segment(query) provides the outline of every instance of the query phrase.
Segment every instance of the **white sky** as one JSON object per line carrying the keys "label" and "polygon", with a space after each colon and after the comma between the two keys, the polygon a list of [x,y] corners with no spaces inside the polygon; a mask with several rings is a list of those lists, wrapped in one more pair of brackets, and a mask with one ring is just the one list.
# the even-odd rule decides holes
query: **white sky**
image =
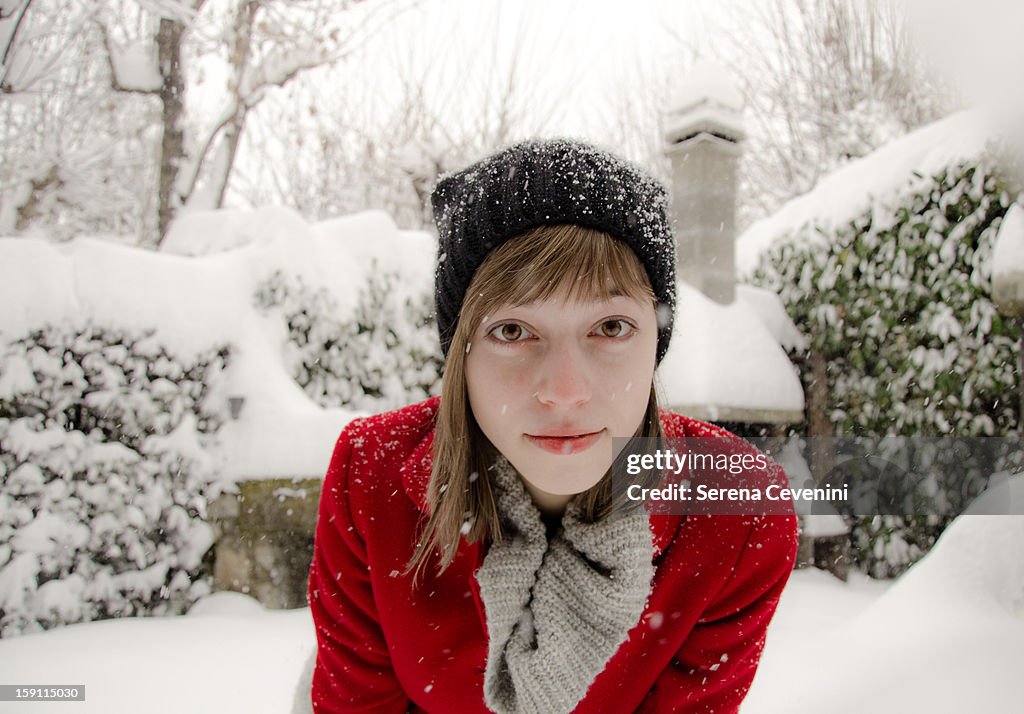
{"label": "white sky", "polygon": [[[466,102],[474,91],[482,92],[486,77],[503,76],[486,70],[496,65],[504,69],[516,58],[539,107],[556,102],[559,116],[549,128],[564,133],[593,133],[596,113],[602,112],[612,87],[657,65],[677,66],[685,59],[679,37],[698,45],[708,43],[715,18],[722,18],[725,3],[708,0],[637,0],[627,3],[616,0],[425,0],[367,45],[363,53],[364,61],[382,77],[388,74],[381,61],[393,67],[408,63],[425,68],[434,57],[433,74],[439,82],[455,88],[453,101]],[[454,57],[447,72],[440,64],[448,57]],[[450,71],[458,74],[445,78]]]}
{"label": "white sky", "polygon": [[[604,143],[614,139],[617,122],[644,121],[639,137],[655,131],[653,119],[667,110],[672,87],[664,88],[664,100],[652,94],[651,85],[659,85],[663,74],[684,72],[696,57],[713,59],[743,51],[727,33],[733,28],[756,32],[759,9],[771,0],[457,0],[422,0],[374,36],[360,51],[330,72],[321,73],[309,101],[337,124],[359,126],[370,136],[394,119],[407,89],[402,82],[426,87],[428,105],[454,136],[484,136],[483,98],[501,93],[496,84],[507,81],[509,67],[515,62],[520,80],[520,116],[513,119],[517,135],[573,135]],[[958,0],[890,0],[918,10],[912,17],[931,39],[932,58],[952,68],[971,66],[971,77],[992,77],[995,82],[971,82],[971,87],[996,86],[995,94],[1006,94],[1006,70],[1017,65],[1024,12],[1022,0],[978,0],[977,11]],[[645,147],[622,146],[622,152],[642,161]],[[353,19],[373,3],[352,10]]]}
{"label": "white sky", "polygon": [[[505,0],[424,0],[368,46],[368,51],[380,57],[381,48],[399,43],[408,57],[456,53],[468,81],[475,71],[488,67],[492,50],[506,62],[513,56],[517,35],[524,36],[518,58],[539,93],[556,92],[563,96],[566,130],[592,125],[586,116],[588,109],[603,100],[609,86],[622,77],[654,67],[677,67],[689,65],[688,48],[703,56],[720,53],[731,45],[722,39],[729,26],[756,20],[758,7],[767,4],[764,0]],[[934,61],[960,80],[966,71],[972,81],[959,83],[968,94],[1006,93],[1005,71],[1017,70],[1024,53],[1024,3],[1019,0],[894,0],[909,6],[916,36]]]}

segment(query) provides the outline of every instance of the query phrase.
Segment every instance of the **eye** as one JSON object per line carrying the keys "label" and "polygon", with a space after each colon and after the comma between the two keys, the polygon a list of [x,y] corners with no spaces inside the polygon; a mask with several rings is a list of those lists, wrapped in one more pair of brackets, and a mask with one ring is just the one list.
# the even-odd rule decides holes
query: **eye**
{"label": "eye", "polygon": [[600,336],[610,338],[623,338],[631,336],[636,328],[625,320],[619,319],[609,319],[600,324],[597,331]]}
{"label": "eye", "polygon": [[526,328],[517,323],[503,323],[491,329],[487,334],[499,342],[507,344],[521,342],[532,336]]}

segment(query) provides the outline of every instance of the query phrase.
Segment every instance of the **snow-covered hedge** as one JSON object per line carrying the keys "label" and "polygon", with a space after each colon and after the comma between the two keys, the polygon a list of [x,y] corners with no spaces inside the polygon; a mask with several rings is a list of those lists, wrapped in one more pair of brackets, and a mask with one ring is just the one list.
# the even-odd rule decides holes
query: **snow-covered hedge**
{"label": "snow-covered hedge", "polygon": [[[837,229],[811,223],[775,243],[762,257],[754,281],[778,292],[797,326],[810,338],[810,348],[827,360],[828,396],[827,415],[838,435],[970,436],[1006,435],[1017,429],[1016,375],[1018,326],[1000,316],[991,298],[993,240],[1012,200],[995,175],[982,163],[962,163],[931,177],[918,177],[907,192],[875,199],[870,208]],[[858,565],[876,577],[899,574],[926,551],[956,512],[936,518],[881,517],[858,520],[852,532]],[[807,391],[813,378],[808,368],[802,375]]]}
{"label": "snow-covered hedge", "polygon": [[299,277],[286,276],[279,271],[259,285],[255,298],[257,307],[266,312],[278,313],[285,322],[288,339],[285,358],[293,378],[314,401],[325,407],[347,407],[355,410],[382,411],[420,400],[439,392],[442,361],[431,296],[427,294],[402,295],[396,288],[400,278],[398,273],[373,269],[367,271],[367,282],[361,289],[354,312],[348,319],[339,318],[339,307],[326,290],[309,288]]}
{"label": "snow-covered hedge", "polygon": [[71,623],[124,615],[180,613],[210,588],[203,561],[212,541],[212,531],[204,521],[206,506],[216,484],[207,450],[224,418],[223,399],[210,398],[228,358],[228,349],[220,346],[187,361],[172,356],[149,332],[144,334],[90,325],[80,328],[48,326],[3,345],[0,359],[0,637]]}

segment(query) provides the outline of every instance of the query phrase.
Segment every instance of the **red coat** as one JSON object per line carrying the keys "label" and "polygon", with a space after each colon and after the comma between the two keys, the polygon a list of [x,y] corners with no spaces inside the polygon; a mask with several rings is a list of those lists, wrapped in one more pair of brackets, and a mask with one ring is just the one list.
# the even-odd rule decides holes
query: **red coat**
{"label": "red coat", "polygon": [[[417,590],[402,575],[426,513],[424,498],[429,475],[437,397],[393,412],[351,422],[340,436],[323,484],[308,595],[319,642],[312,694],[315,712],[419,712],[464,714],[488,711],[481,694],[487,647],[484,611],[474,576],[487,546],[463,542],[452,565],[439,577],[428,567]],[[797,527],[794,515],[772,516],[651,516],[656,570],[645,613],[578,705],[576,712],[735,712],[751,683],[764,644],[765,632],[796,557]],[[723,429],[663,411],[663,427],[667,436],[723,436]],[[773,477],[785,478],[778,468]]]}

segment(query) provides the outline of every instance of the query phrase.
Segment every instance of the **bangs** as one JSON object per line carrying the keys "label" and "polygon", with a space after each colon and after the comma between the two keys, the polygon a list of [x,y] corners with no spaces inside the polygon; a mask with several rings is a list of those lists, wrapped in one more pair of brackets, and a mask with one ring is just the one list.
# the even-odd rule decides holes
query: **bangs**
{"label": "bangs", "polygon": [[625,296],[640,300],[656,300],[644,267],[630,248],[624,243],[601,231],[574,225],[555,225],[538,227],[499,246],[482,264],[467,293],[467,303],[477,303],[472,311],[489,311],[503,304],[517,306],[546,300],[556,295],[564,295],[571,301],[607,300],[617,296]]}

